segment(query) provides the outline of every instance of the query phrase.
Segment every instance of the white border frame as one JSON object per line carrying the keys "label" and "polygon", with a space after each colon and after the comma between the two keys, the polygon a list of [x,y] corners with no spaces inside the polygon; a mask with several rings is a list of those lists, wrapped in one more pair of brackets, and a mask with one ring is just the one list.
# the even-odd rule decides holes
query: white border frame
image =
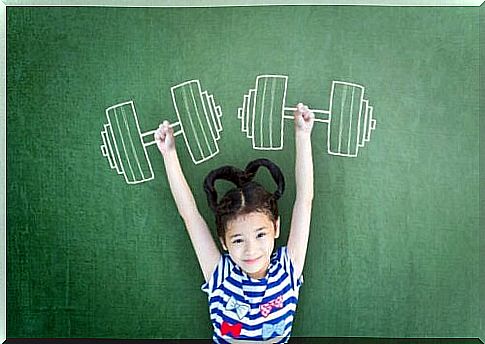
{"label": "white border frame", "polygon": [[285,5],[343,5],[398,6],[461,6],[479,6],[485,1],[481,0],[380,0],[130,0],[54,0],[0,0],[8,6],[105,6],[128,7],[207,7],[262,6]]}
{"label": "white border frame", "polygon": [[110,0],[60,1],[38,0],[34,1],[18,0],[0,0],[0,77],[2,81],[0,88],[0,344],[6,340],[6,312],[6,235],[6,6],[107,6],[140,7],[222,7],[245,6],[288,5],[361,5],[384,6],[480,6],[485,1],[479,0],[428,0],[422,1],[416,0],[412,1],[400,0],[342,0],[338,1],[310,0],[303,1],[281,0],[232,0],[228,1],[220,0],[136,0],[134,5],[127,0]]}
{"label": "white border frame", "polygon": [[0,1],[0,78],[2,81],[0,88],[0,343],[3,343],[6,339],[7,324],[6,321],[6,305],[7,301],[6,292],[7,265],[6,253],[7,249],[6,230],[6,5]]}

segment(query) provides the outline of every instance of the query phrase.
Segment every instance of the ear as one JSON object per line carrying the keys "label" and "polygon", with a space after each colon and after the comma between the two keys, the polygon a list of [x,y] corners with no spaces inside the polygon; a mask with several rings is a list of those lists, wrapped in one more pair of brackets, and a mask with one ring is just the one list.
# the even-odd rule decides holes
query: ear
{"label": "ear", "polygon": [[221,237],[219,237],[220,242],[221,242],[222,247],[225,251],[229,251],[228,250],[225,244],[225,240]]}
{"label": "ear", "polygon": [[275,222],[275,239],[278,238],[279,238],[280,232],[280,217],[281,219],[280,215],[277,220]]}

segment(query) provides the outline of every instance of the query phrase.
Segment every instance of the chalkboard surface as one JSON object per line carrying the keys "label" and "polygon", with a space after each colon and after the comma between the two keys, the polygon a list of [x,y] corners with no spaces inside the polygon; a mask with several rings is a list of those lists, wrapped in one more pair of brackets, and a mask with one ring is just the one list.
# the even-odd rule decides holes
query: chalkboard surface
{"label": "chalkboard surface", "polygon": [[[237,112],[259,75],[287,75],[286,108],[302,101],[316,109],[329,110],[333,80],[362,85],[376,122],[372,135],[355,158],[328,154],[328,123],[317,123],[312,136],[315,174],[315,198],[307,259],[293,336],[478,337],[479,325],[479,189],[479,8],[292,6],[263,7],[181,8],[7,7],[7,247],[8,337],[209,338],[211,334],[206,295],[199,289],[204,280],[190,242],[169,190],[162,159],[146,134],[134,152],[144,172],[128,178],[118,173],[106,156],[110,146],[106,144],[107,108],[126,103],[123,120],[135,121],[130,109],[136,112],[140,133],[150,133],[164,119],[178,121],[171,88],[198,79],[200,91],[212,96],[221,113],[219,131],[214,120],[210,131],[220,136],[207,159],[196,164],[183,135],[177,137],[177,148],[188,180],[204,217],[214,227],[202,188],[202,180],[209,171],[226,163],[242,167],[253,158],[267,157],[280,165],[286,176],[287,190],[280,203],[283,235],[276,244],[286,244],[294,193],[294,140],[291,122],[283,126],[284,146],[282,150],[256,150],[244,131]],[[269,188],[273,188],[269,175],[262,172],[258,180]],[[187,89],[197,93],[196,84]]]}

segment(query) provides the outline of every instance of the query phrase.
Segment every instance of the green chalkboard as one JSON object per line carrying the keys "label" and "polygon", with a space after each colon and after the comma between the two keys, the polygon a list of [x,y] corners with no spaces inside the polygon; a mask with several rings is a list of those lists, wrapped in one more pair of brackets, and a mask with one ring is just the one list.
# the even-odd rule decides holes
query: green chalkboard
{"label": "green chalkboard", "polygon": [[[200,290],[203,276],[169,190],[162,159],[155,146],[149,144],[150,134],[140,137],[131,111],[136,111],[139,133],[149,133],[165,118],[172,122],[202,107],[216,112],[206,133],[219,137],[208,150],[188,151],[196,135],[177,136],[177,145],[183,168],[204,217],[214,227],[201,182],[209,171],[226,163],[242,167],[253,158],[267,157],[280,165],[287,179],[287,190],[280,203],[282,234],[278,246],[286,243],[295,188],[294,175],[294,141],[292,123],[282,126],[283,150],[255,150],[237,114],[260,75],[282,75],[287,77],[285,108],[302,101],[321,111],[330,110],[333,80],[360,85],[377,122],[370,138],[354,158],[328,153],[330,123],[317,123],[312,136],[315,177],[315,197],[309,245],[302,289],[293,332],[295,336],[448,337],[478,337],[481,324],[479,317],[479,236],[479,8],[468,7],[274,6],[266,7],[175,8],[7,7],[7,247],[8,337],[211,338],[206,295]],[[106,144],[101,133],[108,122],[107,109],[127,102],[118,112],[131,128],[123,134],[137,147],[127,159],[139,158],[140,168],[128,178],[114,170],[100,148]],[[259,180],[269,188],[273,187],[268,174],[262,173]],[[208,91],[193,104],[183,105],[188,98]],[[172,88],[195,79],[200,82],[181,89]],[[193,162],[196,155],[205,161]]]}
{"label": "green chalkboard", "polygon": [[[480,252],[479,257],[481,264],[479,264],[480,276],[479,282],[481,286],[485,285],[485,258],[485,159],[483,159],[483,152],[485,152],[485,118],[482,111],[480,115],[480,157],[480,202],[480,232],[479,236],[480,246]],[[479,302],[480,308],[480,327],[479,336],[482,341],[485,342],[485,288],[480,288]],[[482,2],[480,9],[480,42],[480,60],[485,62],[485,40],[482,38],[485,37],[485,7]],[[485,69],[480,65],[480,88],[481,90],[485,89]],[[480,109],[485,109],[485,97],[482,91],[480,97]]]}

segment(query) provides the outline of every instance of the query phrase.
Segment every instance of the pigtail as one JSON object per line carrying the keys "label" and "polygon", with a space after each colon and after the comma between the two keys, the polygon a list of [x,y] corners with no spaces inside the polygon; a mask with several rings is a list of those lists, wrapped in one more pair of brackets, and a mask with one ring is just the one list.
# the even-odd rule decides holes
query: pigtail
{"label": "pigtail", "polygon": [[266,167],[269,171],[274,180],[277,185],[277,188],[273,195],[274,200],[278,200],[283,194],[285,189],[285,182],[283,174],[280,168],[275,164],[271,161],[263,158],[264,159],[257,159],[248,163],[245,170],[244,174],[244,181],[247,182],[251,181],[254,177],[258,169],[262,166]]}
{"label": "pigtail", "polygon": [[[279,217],[277,201],[283,194],[285,187],[284,177],[279,167],[267,159],[257,159],[249,163],[244,171],[232,166],[224,166],[210,172],[206,177],[203,184],[204,190],[207,196],[208,205],[215,214],[217,233],[220,238],[225,238],[225,232],[227,223],[239,215],[248,214],[252,212],[263,212],[269,215],[274,222]],[[274,193],[268,192],[263,186],[253,180],[260,166],[266,166],[278,187]],[[226,180],[233,183],[236,187],[228,191],[218,203],[218,194],[215,188],[215,182],[220,179]]]}
{"label": "pigtail", "polygon": [[210,207],[216,214],[219,206],[217,201],[218,197],[217,192],[215,189],[215,182],[220,179],[229,181],[235,184],[239,188],[245,181],[244,172],[241,170],[232,166],[224,166],[210,172],[206,177],[204,181],[204,190],[207,196],[207,200]]}

